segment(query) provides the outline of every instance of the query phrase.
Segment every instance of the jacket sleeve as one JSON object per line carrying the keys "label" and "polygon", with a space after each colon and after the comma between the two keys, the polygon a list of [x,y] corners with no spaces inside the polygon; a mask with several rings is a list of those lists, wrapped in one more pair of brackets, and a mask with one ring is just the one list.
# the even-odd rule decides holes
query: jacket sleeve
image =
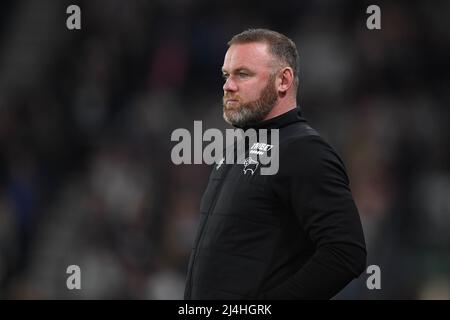
{"label": "jacket sleeve", "polygon": [[315,246],[316,251],[306,264],[289,279],[264,294],[265,299],[329,299],[339,292],[353,279],[359,276],[364,270],[366,266],[366,248],[360,218],[349,187],[349,182],[343,163],[331,146],[318,136],[308,136],[288,142],[284,154],[280,154],[280,174],[279,183],[274,183],[274,192],[280,197],[296,216],[300,225]]}

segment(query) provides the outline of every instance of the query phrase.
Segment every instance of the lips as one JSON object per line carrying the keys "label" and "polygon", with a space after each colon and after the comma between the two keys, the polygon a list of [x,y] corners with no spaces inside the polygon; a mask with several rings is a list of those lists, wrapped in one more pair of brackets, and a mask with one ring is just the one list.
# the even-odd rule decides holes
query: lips
{"label": "lips", "polygon": [[225,104],[232,103],[236,103],[240,101],[238,97],[229,96],[225,96],[224,99]]}
{"label": "lips", "polygon": [[233,110],[239,107],[240,103],[240,99],[236,96],[226,95],[223,98],[223,105],[225,110]]}
{"label": "lips", "polygon": [[238,107],[239,103],[239,100],[233,99],[229,99],[225,101],[225,105],[224,105],[227,110],[232,110]]}

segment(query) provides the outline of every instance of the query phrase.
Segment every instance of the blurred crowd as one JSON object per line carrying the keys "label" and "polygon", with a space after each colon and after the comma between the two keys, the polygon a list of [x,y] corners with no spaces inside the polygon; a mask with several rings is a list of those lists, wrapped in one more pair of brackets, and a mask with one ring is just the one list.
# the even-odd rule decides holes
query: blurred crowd
{"label": "blurred crowd", "polygon": [[[300,54],[300,85],[298,100],[304,115],[341,154],[350,176],[351,186],[362,220],[368,248],[368,264],[380,265],[382,290],[369,290],[366,285],[367,274],[363,274],[338,295],[336,299],[450,299],[450,129],[448,125],[450,94],[449,62],[450,50],[450,2],[381,2],[381,30],[368,30],[366,24],[368,3],[357,1],[252,1],[238,4],[230,1],[163,0],[151,1],[94,0],[90,1],[11,0],[3,2],[0,14],[0,299],[182,299],[187,263],[197,226],[199,203],[211,169],[206,165],[173,165],[169,156],[175,143],[169,139],[173,129],[185,128],[192,132],[194,120],[203,120],[203,128],[225,129],[221,107],[222,89],[221,68],[228,41],[233,35],[251,27],[266,27],[283,33],[294,39]],[[66,6],[77,3],[81,9],[81,30],[67,30]],[[78,265],[81,269],[81,290],[67,290],[68,265]]]}

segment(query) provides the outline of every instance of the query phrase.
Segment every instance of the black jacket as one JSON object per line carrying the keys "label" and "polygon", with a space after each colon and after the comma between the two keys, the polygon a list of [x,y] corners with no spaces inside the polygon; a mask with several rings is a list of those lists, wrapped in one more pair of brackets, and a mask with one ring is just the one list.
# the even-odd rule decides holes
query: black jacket
{"label": "black jacket", "polygon": [[366,253],[364,237],[358,212],[353,200],[343,162],[334,150],[301,116],[298,108],[277,117],[260,123],[252,128],[279,129],[279,172],[274,175],[263,175],[243,170],[244,164],[225,164],[213,167],[200,207],[200,223],[196,240],[189,260],[185,299],[329,299],[362,273],[366,265]]}

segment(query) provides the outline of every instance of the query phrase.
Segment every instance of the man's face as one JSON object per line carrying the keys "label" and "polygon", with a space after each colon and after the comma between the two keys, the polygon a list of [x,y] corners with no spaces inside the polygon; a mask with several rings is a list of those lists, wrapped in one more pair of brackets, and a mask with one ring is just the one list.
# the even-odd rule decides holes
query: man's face
{"label": "man's face", "polygon": [[223,103],[223,115],[225,120],[229,123],[240,127],[263,120],[276,104],[278,98],[278,94],[275,87],[275,62],[273,57],[267,51],[267,44],[263,43],[250,43],[246,44],[234,44],[230,46],[225,56],[224,63],[222,70],[225,81],[223,88],[224,92]]}

